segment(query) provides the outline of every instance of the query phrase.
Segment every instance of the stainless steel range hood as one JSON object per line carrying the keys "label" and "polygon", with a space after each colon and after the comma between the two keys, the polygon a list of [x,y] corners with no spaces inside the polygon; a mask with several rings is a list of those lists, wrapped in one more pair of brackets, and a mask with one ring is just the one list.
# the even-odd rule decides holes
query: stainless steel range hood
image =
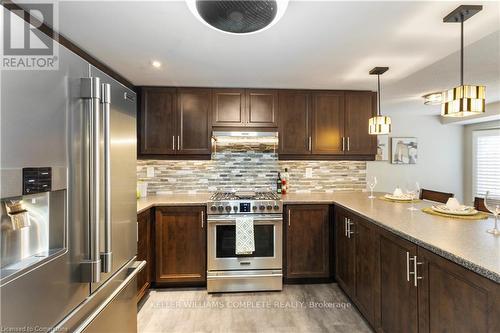
{"label": "stainless steel range hood", "polygon": [[277,144],[278,142],[278,132],[264,131],[213,131],[212,136],[213,140],[219,143],[253,143],[260,144],[258,143]]}

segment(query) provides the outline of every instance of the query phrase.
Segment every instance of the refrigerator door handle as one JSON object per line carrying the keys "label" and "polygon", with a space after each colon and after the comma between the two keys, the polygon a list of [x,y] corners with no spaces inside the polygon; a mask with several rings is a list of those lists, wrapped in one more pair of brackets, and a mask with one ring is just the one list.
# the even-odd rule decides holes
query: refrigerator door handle
{"label": "refrigerator door handle", "polygon": [[96,77],[81,78],[81,97],[84,102],[84,109],[86,121],[86,134],[89,143],[88,152],[84,161],[85,174],[88,175],[88,203],[88,212],[85,217],[88,221],[89,239],[89,253],[88,258],[83,261],[81,274],[83,282],[100,282],[101,264],[99,246],[99,228],[100,212],[99,208],[100,158],[100,116],[101,92],[100,79]]}
{"label": "refrigerator door handle", "polygon": [[111,88],[110,84],[103,84],[101,85],[103,113],[104,159],[104,207],[104,252],[100,252],[101,266],[101,272],[106,273],[111,272],[112,266],[112,241],[111,218],[111,185],[110,140],[110,116],[111,94]]}

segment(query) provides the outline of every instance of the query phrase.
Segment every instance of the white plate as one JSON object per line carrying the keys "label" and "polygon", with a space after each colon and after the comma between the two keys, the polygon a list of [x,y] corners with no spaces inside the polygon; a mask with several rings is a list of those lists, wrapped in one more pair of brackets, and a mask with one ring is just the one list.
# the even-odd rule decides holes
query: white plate
{"label": "white plate", "polygon": [[437,212],[451,215],[468,216],[474,215],[478,213],[478,211],[472,207],[466,206],[462,206],[458,209],[451,209],[449,208],[445,205],[434,205],[430,208]]}
{"label": "white plate", "polygon": [[395,196],[391,194],[385,194],[384,197],[391,200],[400,201],[406,201],[404,202],[410,201],[413,199],[408,195],[403,194],[402,196]]}

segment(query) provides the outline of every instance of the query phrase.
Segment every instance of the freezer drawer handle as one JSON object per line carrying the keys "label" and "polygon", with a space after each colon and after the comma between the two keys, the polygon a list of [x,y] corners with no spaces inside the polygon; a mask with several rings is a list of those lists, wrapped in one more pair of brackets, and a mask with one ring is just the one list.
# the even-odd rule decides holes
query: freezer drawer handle
{"label": "freezer drawer handle", "polygon": [[131,281],[146,265],[146,261],[142,261],[134,263],[135,268],[133,270],[124,280],[106,299],[99,307],[76,328],[74,332],[77,333],[83,332],[92,321],[99,316],[99,315],[115,298],[118,295],[124,290]]}
{"label": "freezer drawer handle", "polygon": [[99,205],[100,199],[99,195],[100,177],[100,120],[101,90],[100,79],[96,77],[88,77],[86,78],[81,78],[81,97],[84,102],[84,116],[86,120],[86,127],[85,132],[88,137],[88,149],[85,149],[84,162],[84,173],[88,175],[88,189],[89,197],[85,199],[88,207],[86,219],[88,220],[89,236],[89,253],[88,258],[83,261],[81,273],[83,282],[100,282],[101,264],[99,246],[99,229],[100,209]]}
{"label": "freezer drawer handle", "polygon": [[112,240],[111,217],[111,178],[110,145],[110,116],[111,94],[111,88],[110,84],[102,84],[101,89],[102,95],[101,93],[103,109],[104,155],[104,233],[104,252],[100,252],[101,266],[101,272],[106,273],[111,272],[112,266]]}

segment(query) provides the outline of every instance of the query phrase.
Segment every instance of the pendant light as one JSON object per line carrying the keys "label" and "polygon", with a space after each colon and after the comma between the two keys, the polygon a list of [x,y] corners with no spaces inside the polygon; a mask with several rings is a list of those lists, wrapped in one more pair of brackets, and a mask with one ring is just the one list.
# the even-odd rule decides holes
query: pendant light
{"label": "pendant light", "polygon": [[370,118],[369,121],[368,133],[374,135],[380,135],[392,133],[391,132],[392,127],[391,122],[391,118],[387,116],[382,116],[381,113],[380,102],[381,98],[380,96],[381,92],[380,85],[380,75],[386,72],[390,68],[386,67],[375,67],[368,73],[371,75],[377,75],[378,84],[377,95],[377,106],[378,104],[377,116]]}
{"label": "pendant light", "polygon": [[458,7],[444,18],[442,22],[449,23],[460,23],[461,27],[460,71],[460,86],[447,90],[442,93],[442,108],[441,115],[444,117],[464,117],[481,114],[485,112],[485,86],[475,85],[464,85],[464,63],[463,59],[464,55],[464,22],[477,13],[482,10],[482,6],[478,5],[463,5]]}

